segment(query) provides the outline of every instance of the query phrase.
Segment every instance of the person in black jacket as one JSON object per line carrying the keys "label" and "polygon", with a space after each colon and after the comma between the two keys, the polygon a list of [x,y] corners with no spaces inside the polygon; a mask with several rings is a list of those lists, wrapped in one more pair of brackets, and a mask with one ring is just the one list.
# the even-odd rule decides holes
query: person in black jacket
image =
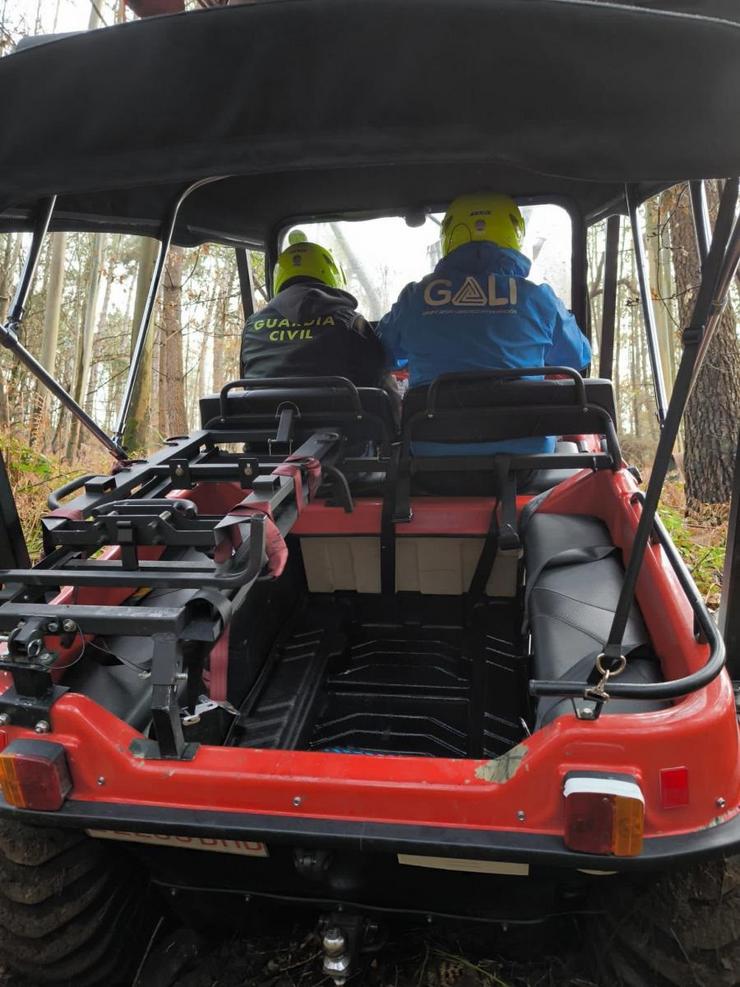
{"label": "person in black jacket", "polygon": [[395,382],[389,373],[390,359],[371,325],[357,311],[357,300],[345,288],[344,274],[328,250],[318,244],[302,241],[290,245],[278,258],[274,278],[274,296],[267,306],[249,317],[243,330],[241,360],[241,377],[338,376],[348,377],[356,386],[382,387],[389,391],[396,407],[401,405]]}

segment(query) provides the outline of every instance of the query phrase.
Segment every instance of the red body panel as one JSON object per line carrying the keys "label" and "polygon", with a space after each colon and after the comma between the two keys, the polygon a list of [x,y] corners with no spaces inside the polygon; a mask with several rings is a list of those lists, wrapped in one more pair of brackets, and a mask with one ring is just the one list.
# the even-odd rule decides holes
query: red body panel
{"label": "red body panel", "polygon": [[[64,744],[68,752],[75,799],[264,814],[556,834],[563,831],[563,777],[571,771],[620,772],[636,777],[646,800],[645,838],[700,830],[738,814],[740,795],[740,762],[733,690],[725,672],[708,686],[660,712],[604,716],[592,723],[565,714],[526,740],[514,753],[490,762],[456,759],[354,755],[202,746],[192,761],[139,760],[131,755],[128,745],[139,734],[84,696],[69,693],[54,704],[51,715],[54,740]],[[668,678],[680,676],[705,664],[708,648],[693,638],[693,614],[660,547],[649,546],[638,587],[638,600]],[[539,508],[546,512],[597,515],[607,524],[614,540],[628,557],[641,506],[631,501],[637,487],[629,473],[583,472],[560,485]],[[413,521],[397,527],[397,535],[483,535],[488,527],[492,500],[485,498],[415,499]],[[379,533],[381,502],[360,499],[353,515],[319,502],[307,506],[293,530],[298,535]],[[686,767],[689,793],[688,804],[664,806],[660,770]],[[217,495],[225,501],[240,499],[241,492],[229,486]],[[6,740],[32,733],[10,727],[0,732]]]}

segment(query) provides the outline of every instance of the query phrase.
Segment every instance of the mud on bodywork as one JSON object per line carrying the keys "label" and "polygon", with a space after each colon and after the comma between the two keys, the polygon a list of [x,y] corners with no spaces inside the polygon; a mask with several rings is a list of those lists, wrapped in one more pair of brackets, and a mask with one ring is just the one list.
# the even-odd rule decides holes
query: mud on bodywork
{"label": "mud on bodywork", "polygon": [[496,758],[492,759],[477,767],[475,771],[476,778],[495,784],[502,784],[508,782],[516,774],[528,752],[527,746],[523,744],[518,744],[510,750]]}

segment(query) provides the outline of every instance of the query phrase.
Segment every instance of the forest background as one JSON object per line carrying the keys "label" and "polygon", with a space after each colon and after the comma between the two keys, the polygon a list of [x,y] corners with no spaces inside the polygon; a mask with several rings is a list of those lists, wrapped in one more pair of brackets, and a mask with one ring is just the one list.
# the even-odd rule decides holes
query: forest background
{"label": "forest background", "polygon": [[[55,234],[48,236],[22,328],[22,341],[107,431],[111,433],[126,381],[132,347],[156,254],[156,241],[122,234]],[[195,249],[172,248],[155,308],[154,327],[135,394],[125,445],[139,454],[157,447],[167,436],[185,433],[198,423],[198,399],[238,376],[243,313],[234,250],[208,243]],[[718,605],[733,465],[740,425],[740,343],[736,316],[739,309],[737,283],[691,399],[672,477],[663,497],[662,515],[711,607]],[[39,548],[36,534],[48,491],[80,473],[107,470],[106,455],[71,415],[59,406],[9,352],[0,352],[0,440],[32,551]],[[641,211],[663,370],[669,393],[680,356],[680,334],[690,315],[700,273],[688,188],[677,186],[646,203]],[[631,233],[623,221],[620,235],[614,377],[621,439],[626,458],[644,472],[649,469],[659,432]],[[73,29],[93,29],[135,16],[118,0],[0,0],[0,55],[11,53],[20,37]],[[590,315],[594,338],[594,368],[598,365],[606,229],[601,223],[590,230],[588,244]],[[28,236],[0,234],[0,322],[4,322],[21,269]],[[266,302],[263,254],[250,254],[256,305]],[[365,291],[362,277],[348,257],[340,257],[362,309]],[[707,182],[710,213],[716,210],[721,182]]]}

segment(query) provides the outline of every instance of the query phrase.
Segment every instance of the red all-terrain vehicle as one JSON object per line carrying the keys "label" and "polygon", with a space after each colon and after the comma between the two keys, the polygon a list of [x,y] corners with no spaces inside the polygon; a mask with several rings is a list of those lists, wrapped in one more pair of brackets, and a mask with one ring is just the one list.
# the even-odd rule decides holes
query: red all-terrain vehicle
{"label": "red all-terrain vehicle", "polygon": [[[201,929],[243,927],[261,899],[305,902],[325,917],[325,969],[339,984],[349,974],[371,917],[387,910],[516,925],[601,908],[634,889],[627,912],[597,917],[605,982],[688,984],[690,961],[714,956],[717,984],[736,981],[736,930],[711,930],[702,911],[688,957],[673,962],[669,934],[645,951],[642,939],[671,872],[690,872],[669,894],[718,878],[740,843],[738,730],[732,674],[739,677],[737,520],[731,523],[722,638],[655,511],[686,399],[738,265],[740,26],[734,4],[718,0],[657,0],[650,4],[577,0],[266,1],[134,23],[42,44],[1,60],[0,229],[33,231],[27,265],[1,339],[109,449],[116,462],[110,474],[82,477],[50,497],[41,563],[30,566],[8,482],[2,478],[1,721],[0,921],[3,956],[36,984],[124,983],[146,941],[157,890],[177,918]],[[587,326],[585,236],[589,225],[609,216],[600,377],[533,380],[543,369],[443,377],[408,394],[399,431],[385,393],[333,378],[234,381],[201,401],[202,426],[139,462],[120,445],[168,246],[215,241],[236,249],[246,314],[253,311],[246,248],[265,248],[270,266],[292,224],[396,216],[413,229],[460,192],[484,188],[510,191],[525,206],[556,202],[571,217],[571,307]],[[157,236],[161,248],[116,430],[108,437],[23,347],[21,321],[44,238],[49,230],[122,231]],[[638,219],[640,202],[680,180],[691,180],[703,276],[670,403],[665,405]],[[620,453],[611,381],[618,229],[625,214],[633,224],[662,434],[645,494]],[[412,455],[412,441],[484,441],[555,433],[564,438],[555,455],[468,457]],[[700,180],[728,176],[712,231]],[[454,477],[455,496],[424,495],[429,472]],[[496,494],[468,495],[484,478]],[[716,857],[700,879],[690,867]]]}

